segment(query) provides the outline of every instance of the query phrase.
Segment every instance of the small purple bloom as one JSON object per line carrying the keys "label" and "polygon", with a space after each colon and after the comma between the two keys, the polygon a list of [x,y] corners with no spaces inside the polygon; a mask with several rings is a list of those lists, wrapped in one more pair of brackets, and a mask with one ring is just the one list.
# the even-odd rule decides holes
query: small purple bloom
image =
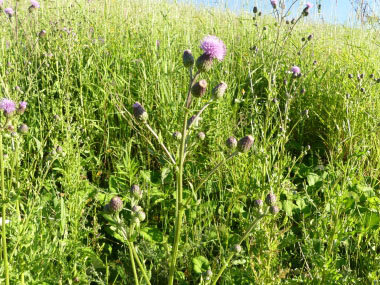
{"label": "small purple bloom", "polygon": [[297,75],[301,73],[301,69],[297,66],[293,66],[291,69],[291,72],[294,74],[292,75]]}
{"label": "small purple bloom", "polygon": [[9,99],[4,98],[0,100],[0,109],[3,110],[6,115],[8,115],[12,113],[16,110],[16,106],[14,102],[13,101]]}
{"label": "small purple bloom", "polygon": [[20,110],[25,110],[27,106],[27,102],[23,101],[24,102],[20,102],[19,107]]}
{"label": "small purple bloom", "polygon": [[277,0],[272,0],[270,1],[273,8],[274,9],[278,8],[277,7]]}
{"label": "small purple bloom", "polygon": [[36,8],[40,8],[40,6],[39,2],[35,0],[31,0],[31,7]]}
{"label": "small purple bloom", "polygon": [[9,17],[13,16],[14,12],[15,11],[11,8],[5,8],[4,11]]}
{"label": "small purple bloom", "polygon": [[306,5],[306,9],[311,9],[313,6],[313,4],[309,2],[307,2]]}
{"label": "small purple bloom", "polygon": [[212,58],[216,58],[220,61],[222,61],[226,54],[226,47],[224,43],[220,39],[215,36],[209,35],[204,38],[201,42],[200,48],[203,49],[204,53],[211,57]]}

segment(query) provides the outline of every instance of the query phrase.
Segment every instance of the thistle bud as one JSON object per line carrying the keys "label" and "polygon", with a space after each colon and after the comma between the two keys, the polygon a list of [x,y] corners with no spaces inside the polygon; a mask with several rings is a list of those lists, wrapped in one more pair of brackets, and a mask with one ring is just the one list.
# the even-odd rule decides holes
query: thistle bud
{"label": "thistle bud", "polygon": [[145,122],[148,120],[148,114],[142,105],[138,102],[132,105],[133,111],[134,116],[138,121]]}
{"label": "thistle bud", "polygon": [[196,65],[197,69],[201,72],[207,72],[211,69],[213,61],[211,56],[205,53],[204,53],[200,56],[199,56],[196,62]]}
{"label": "thistle bud", "polygon": [[47,30],[41,30],[38,35],[39,38],[44,38],[45,37],[47,32],[45,31]]}
{"label": "thistle bud", "polygon": [[230,137],[226,140],[226,146],[230,149],[235,149],[237,146],[237,141],[235,137],[232,136]]}
{"label": "thistle bud", "polygon": [[279,208],[275,205],[274,205],[270,207],[270,213],[274,215],[275,215],[279,212]]}
{"label": "thistle bud", "polygon": [[257,208],[262,208],[263,206],[263,201],[260,199],[256,199],[258,200],[254,200],[253,203],[254,207]]}
{"label": "thistle bud", "polygon": [[15,127],[12,125],[8,125],[6,128],[6,130],[10,133],[14,132]]}
{"label": "thistle bud", "polygon": [[273,193],[269,193],[266,197],[265,201],[268,206],[270,206],[274,205],[276,201],[276,197]]}
{"label": "thistle bud", "polygon": [[240,253],[242,249],[240,245],[239,244],[235,244],[233,247],[233,248],[236,253]]}
{"label": "thistle bud", "polygon": [[191,89],[191,92],[194,97],[202,97],[206,92],[207,85],[207,81],[205,80],[200,80],[200,81],[194,84]]}
{"label": "thistle bud", "polygon": [[24,114],[25,111],[27,106],[27,102],[23,101],[22,103],[21,101],[17,110],[17,113],[21,115]]}
{"label": "thistle bud", "polygon": [[237,144],[237,148],[239,152],[248,152],[251,147],[252,147],[254,140],[254,138],[250,135],[248,135],[239,140]]}
{"label": "thistle bud", "polygon": [[205,133],[203,132],[199,132],[197,135],[198,139],[202,141],[205,139]]}
{"label": "thistle bud", "polygon": [[115,213],[121,211],[123,207],[123,203],[120,197],[116,196],[114,197],[113,197],[109,203],[109,206],[112,213]]}
{"label": "thistle bud", "polygon": [[313,34],[310,34],[307,39],[309,40],[307,41],[311,41],[313,37]]}
{"label": "thistle bud", "polygon": [[140,210],[137,214],[137,216],[140,222],[144,221],[146,217],[146,216],[145,212],[141,211]]}
{"label": "thistle bud", "polygon": [[257,6],[254,6],[253,8],[253,12],[255,15],[258,11],[258,10]]}
{"label": "thistle bud", "polygon": [[211,277],[213,274],[212,270],[210,269],[209,268],[206,272],[206,276],[209,277]]}
{"label": "thistle bud", "polygon": [[18,129],[18,132],[22,134],[26,134],[28,133],[28,129],[29,129],[27,125],[25,124],[21,124]]}
{"label": "thistle bud", "polygon": [[222,82],[217,85],[217,86],[213,88],[212,93],[213,99],[217,100],[222,98],[227,88],[227,84],[224,82]]}
{"label": "thistle bud", "polygon": [[134,205],[132,208],[132,212],[136,213],[136,214],[141,211],[142,211],[142,207],[138,205]]}
{"label": "thistle bud", "polygon": [[183,65],[187,68],[192,67],[194,64],[194,58],[191,52],[191,50],[187,49],[189,50],[185,50],[183,54]]}
{"label": "thistle bud", "polygon": [[142,190],[140,189],[139,185],[135,184],[131,186],[130,192],[132,196],[136,199],[141,199],[143,194]]}
{"label": "thistle bud", "polygon": [[182,139],[182,135],[181,132],[177,131],[173,133],[173,138],[176,140],[180,141]]}
{"label": "thistle bud", "polygon": [[348,74],[348,78],[351,79],[353,78],[353,74]]}

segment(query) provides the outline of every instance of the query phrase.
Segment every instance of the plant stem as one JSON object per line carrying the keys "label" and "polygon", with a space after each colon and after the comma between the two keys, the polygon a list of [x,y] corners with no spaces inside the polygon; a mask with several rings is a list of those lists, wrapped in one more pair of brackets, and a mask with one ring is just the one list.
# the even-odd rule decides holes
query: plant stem
{"label": "plant stem", "polygon": [[148,276],[145,269],[140,260],[134,247],[132,242],[130,242],[131,244],[132,251],[135,258],[139,267],[141,270],[143,274],[143,276],[145,280],[149,285],[151,284]]}
{"label": "plant stem", "polygon": [[131,246],[130,242],[128,242],[128,246],[130,255],[131,265],[132,263],[132,268],[134,276],[135,282],[136,285],[139,285],[138,277],[137,275],[134,259],[132,248],[131,249],[132,245]]}
{"label": "plant stem", "polygon": [[[235,253],[233,250],[229,255],[226,262],[225,262],[223,266],[219,271],[212,283],[212,285],[215,285],[222,274],[229,264]],[[261,214],[250,226],[243,236],[237,244],[239,245],[247,238],[254,227],[257,223],[259,221],[264,217],[267,215],[265,214]]]}
{"label": "plant stem", "polygon": [[1,181],[0,185],[2,194],[3,205],[2,206],[2,233],[3,255],[4,264],[5,284],[9,285],[9,279],[8,258],[7,251],[6,230],[6,195],[4,181],[4,171],[3,150],[2,139],[2,135],[0,132],[0,169]]}

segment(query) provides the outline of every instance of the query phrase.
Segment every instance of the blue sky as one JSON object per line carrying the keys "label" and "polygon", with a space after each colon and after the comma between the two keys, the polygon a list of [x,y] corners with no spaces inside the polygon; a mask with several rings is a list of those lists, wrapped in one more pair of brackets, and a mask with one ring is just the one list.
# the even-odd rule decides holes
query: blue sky
{"label": "blue sky", "polygon": [[[327,22],[331,23],[346,24],[351,24],[354,20],[354,13],[351,5],[349,0],[307,0],[315,6],[311,11],[311,18],[315,20],[322,19]],[[226,8],[226,7],[231,10],[237,12],[241,10],[247,10],[252,11],[253,6],[257,6],[262,11],[265,13],[269,13],[271,11],[270,0],[199,0],[179,0],[179,2],[183,1],[184,2],[202,3],[208,6],[218,6]],[[317,5],[319,2],[322,5],[321,14],[317,14]],[[307,1],[303,0],[299,0],[298,3],[303,7]],[[294,1],[291,0],[286,0],[287,6]],[[297,7],[295,7],[294,11],[297,11]]]}

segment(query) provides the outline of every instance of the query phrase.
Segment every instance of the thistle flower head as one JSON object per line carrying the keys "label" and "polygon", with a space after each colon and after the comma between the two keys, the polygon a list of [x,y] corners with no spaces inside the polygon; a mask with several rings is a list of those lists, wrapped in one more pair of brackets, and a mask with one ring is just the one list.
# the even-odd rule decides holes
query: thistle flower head
{"label": "thistle flower head", "polygon": [[276,201],[276,196],[272,193],[268,193],[270,194],[267,194],[265,201],[268,206],[270,206],[274,205]]}
{"label": "thistle flower head", "polygon": [[14,14],[14,10],[13,9],[9,7],[10,8],[5,8],[4,10],[5,14],[6,14],[10,17],[12,17]]}
{"label": "thistle flower head", "polygon": [[212,93],[214,99],[221,99],[223,96],[227,88],[227,84],[224,82],[222,82],[217,85],[217,86],[213,88]]}
{"label": "thistle flower head", "polygon": [[114,213],[121,211],[123,207],[123,203],[120,197],[116,196],[112,198],[109,203],[109,207],[113,214]]}
{"label": "thistle flower head", "polygon": [[188,49],[184,51],[183,56],[183,65],[187,68],[188,68],[194,65],[194,58],[191,52],[192,51]]}
{"label": "thistle flower head", "polygon": [[27,102],[23,101],[24,102],[20,102],[19,105],[18,110],[17,108],[17,113],[21,115],[25,112],[27,106]]}
{"label": "thistle flower head", "polygon": [[292,72],[294,76],[298,76],[301,72],[301,70],[298,66],[294,66],[291,68],[291,72]]}
{"label": "thistle flower head", "polygon": [[208,35],[201,42],[200,48],[204,51],[205,54],[209,55],[212,59],[216,58],[220,61],[222,61],[226,54],[226,47],[224,43],[218,38],[216,36]]}
{"label": "thistle flower head", "polygon": [[137,205],[134,205],[132,208],[132,212],[136,213],[136,214],[141,211],[142,211],[142,207]]}
{"label": "thistle flower head", "polygon": [[191,89],[191,92],[194,97],[201,97],[206,93],[207,85],[207,81],[203,79],[193,85]]}
{"label": "thistle flower head", "polygon": [[140,189],[139,185],[135,184],[134,183],[131,187],[130,192],[133,197],[137,199],[141,199],[143,194],[142,190]]}
{"label": "thistle flower head", "polygon": [[226,140],[226,146],[230,149],[235,149],[237,146],[237,141],[235,137],[232,136],[230,137]]}
{"label": "thistle flower head", "polygon": [[237,148],[239,152],[248,152],[251,147],[252,147],[254,140],[254,138],[250,135],[248,135],[239,140],[237,144]]}
{"label": "thistle flower head", "polygon": [[211,56],[205,53],[204,53],[200,56],[199,56],[196,62],[196,66],[198,70],[198,71],[203,72],[207,72],[211,69],[213,61]]}
{"label": "thistle flower head", "polygon": [[148,114],[142,105],[138,102],[137,102],[132,106],[133,110],[133,113],[135,118],[139,121],[146,122],[148,119]]}
{"label": "thistle flower head", "polygon": [[311,9],[313,6],[313,4],[309,2],[307,2],[305,6],[306,9]]}
{"label": "thistle flower head", "polygon": [[0,109],[3,110],[5,115],[8,116],[12,114],[16,109],[16,105],[13,101],[9,99],[4,98],[0,100]]}
{"label": "thistle flower head", "polygon": [[258,200],[254,200],[253,204],[255,208],[261,208],[263,205],[263,201],[260,199],[256,199]]}
{"label": "thistle flower head", "polygon": [[31,0],[30,2],[31,4],[30,8],[40,8],[40,6],[39,2],[35,0]]}
{"label": "thistle flower head", "polygon": [[279,212],[279,208],[275,205],[272,205],[269,210],[271,214],[275,215]]}
{"label": "thistle flower head", "polygon": [[278,4],[277,0],[272,0],[270,1],[273,8],[274,9],[278,8],[277,7],[277,3]]}
{"label": "thistle flower head", "polygon": [[47,32],[45,31],[47,30],[41,30],[38,35],[39,38],[41,38],[45,37]]}

